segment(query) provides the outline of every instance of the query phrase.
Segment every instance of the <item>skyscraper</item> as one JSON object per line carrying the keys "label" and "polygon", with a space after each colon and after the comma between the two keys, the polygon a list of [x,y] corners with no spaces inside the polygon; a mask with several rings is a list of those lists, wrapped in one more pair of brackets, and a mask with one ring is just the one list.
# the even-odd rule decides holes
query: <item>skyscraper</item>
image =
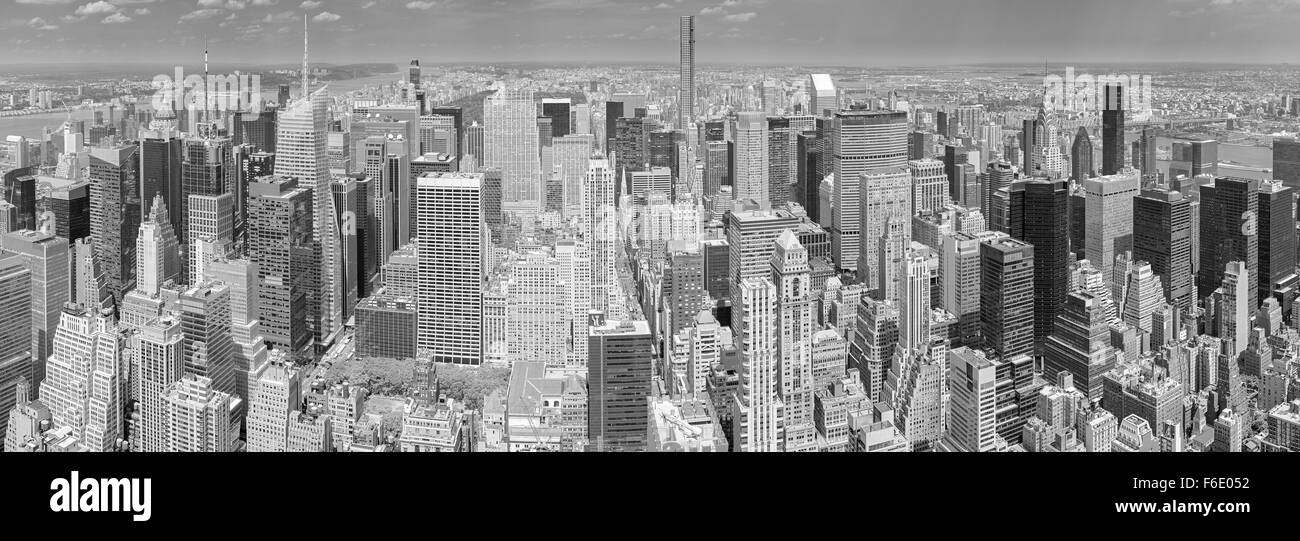
{"label": "skyscraper", "polygon": [[300,372],[283,354],[273,356],[257,366],[249,376],[248,413],[246,423],[247,452],[283,452],[288,450],[288,428],[292,413],[299,410],[302,402]]}
{"label": "skyscraper", "polygon": [[179,301],[185,357],[184,362],[184,373],[204,376],[212,380],[212,388],[236,397],[235,353],[231,326],[230,303],[230,289],[228,285],[218,282],[204,282],[192,286],[179,295]]}
{"label": "skyscraper", "polygon": [[1064,301],[1068,285],[1069,242],[1067,182],[1063,180],[1034,179],[1013,184],[1012,210],[1011,237],[1033,245],[1034,277],[1034,341],[1036,348],[1041,347],[1051,332],[1052,324]]}
{"label": "skyscraper", "polygon": [[739,201],[752,200],[761,205],[769,204],[769,162],[768,135],[765,115],[761,112],[740,112],[737,116],[732,129],[735,145],[735,169],[733,181],[735,199]]}
{"label": "skyscraper", "polygon": [[188,373],[180,379],[172,383],[163,391],[164,415],[166,431],[166,447],[160,450],[172,452],[234,452],[242,419],[231,415],[242,406],[240,400],[227,393],[215,390],[209,378]]}
{"label": "skyscraper", "polygon": [[784,406],[780,399],[780,367],[775,356],[777,323],[775,286],[768,277],[744,278],[740,284],[737,307],[740,313],[733,317],[736,344],[741,353],[740,390],[733,398],[733,448],[743,452],[768,452],[784,450]]}
{"label": "skyscraper", "polygon": [[[905,112],[852,110],[836,113],[833,125],[833,152],[831,157],[835,183],[832,195],[833,217],[830,229],[833,258],[840,269],[857,272],[861,245],[860,236],[865,235],[872,241],[879,238],[879,228],[873,233],[862,230],[866,209],[862,209],[861,188],[865,183],[860,176],[870,170],[891,168],[895,171],[901,169],[907,185],[911,178],[906,174],[907,154],[907,117]],[[869,223],[883,225],[884,215],[876,212]],[[891,183],[901,180],[892,178],[879,179]]]}
{"label": "skyscraper", "polygon": [[1296,296],[1296,288],[1300,278],[1296,274],[1297,237],[1296,230],[1295,188],[1289,187],[1280,182],[1263,182],[1258,193],[1258,299],[1262,300],[1272,296],[1276,297],[1281,306],[1289,306]]}
{"label": "skyscraper", "polygon": [[1117,175],[1125,166],[1124,156],[1126,148],[1124,142],[1124,131],[1126,107],[1124,98],[1125,86],[1117,84],[1105,84],[1103,88],[1102,135],[1102,175]]}
{"label": "skyscraper", "polygon": [[678,129],[684,130],[694,121],[695,87],[694,75],[695,57],[694,16],[680,16],[679,44],[680,64],[679,68]]}
{"label": "skyscraper", "polygon": [[813,115],[833,117],[840,111],[838,96],[833,80],[829,74],[812,74],[810,78],[809,105],[810,111]]}
{"label": "skyscraper", "polygon": [[1078,182],[1094,176],[1093,151],[1092,141],[1085,126],[1080,126],[1071,148],[1071,172],[1070,179]]}
{"label": "skyscraper", "polygon": [[132,374],[138,374],[138,380],[132,383],[139,400],[140,421],[136,426],[137,433],[132,437],[134,450],[146,452],[160,452],[168,450],[167,438],[168,424],[165,390],[183,376],[184,354],[181,324],[176,317],[155,318],[141,328],[133,351]]}
{"label": "skyscraper", "polygon": [[943,209],[950,200],[949,195],[949,180],[944,171],[944,163],[938,160],[930,159],[908,161],[908,168],[911,175],[913,188],[912,201],[912,215]]}
{"label": "skyscraper", "polygon": [[64,304],[69,300],[70,267],[68,259],[69,250],[67,240],[45,233],[29,230],[22,230],[3,235],[3,251],[19,254],[30,274],[30,293],[31,305],[29,318],[31,322],[30,347],[33,361],[32,382],[33,388],[39,389],[44,378],[46,361],[53,353],[55,331],[58,326]]}
{"label": "skyscraper", "polygon": [[204,195],[192,194],[188,196],[188,210],[186,214],[189,226],[188,271],[188,284],[196,284],[200,282],[208,264],[224,257],[233,251],[235,238],[234,224],[235,202],[232,194],[225,193],[217,195]]}
{"label": "skyscraper", "polygon": [[312,191],[300,185],[291,177],[267,176],[250,185],[249,259],[256,264],[259,284],[258,313],[262,333],[269,346],[301,353],[311,342],[310,330],[307,325],[307,301],[314,277],[316,260],[313,219],[314,215]]}
{"label": "skyscraper", "polygon": [[1060,372],[1070,373],[1081,393],[1095,400],[1100,400],[1102,393],[1103,375],[1113,367],[1116,361],[1116,353],[1110,344],[1108,316],[1101,300],[1085,290],[1075,290],[1067,296],[1064,305],[1053,326],[1053,331],[1044,348],[1044,376],[1050,380],[1056,380]]}
{"label": "skyscraper", "polygon": [[[857,272],[859,281],[877,285],[887,282],[890,269],[883,268],[879,258],[882,254],[875,250],[883,238],[890,236],[889,225],[894,224],[907,239],[897,238],[904,250],[910,241],[912,208],[912,176],[906,166],[875,168],[859,174],[859,208],[861,212]],[[886,298],[882,287],[877,287],[877,298]],[[901,259],[901,250],[894,254]]]}
{"label": "skyscraper", "polygon": [[330,99],[327,87],[322,87],[281,111],[278,121],[277,154],[274,168],[276,175],[296,178],[299,186],[311,190],[313,238],[319,259],[314,268],[319,277],[308,294],[309,326],[317,343],[323,346],[331,342],[334,335],[342,330],[342,308],[341,304],[342,272],[341,244],[337,240],[337,230],[334,226],[336,213],[332,203],[331,178],[326,157],[327,127]]}
{"label": "skyscraper", "polygon": [[981,322],[981,277],[982,269],[980,246],[982,242],[1007,237],[1003,232],[987,232],[975,234],[959,232],[944,236],[941,261],[940,278],[942,286],[942,308],[957,317],[957,329],[953,347],[965,346],[977,347],[982,343]]}
{"label": "skyscraper", "polygon": [[419,270],[421,278],[418,290],[418,347],[430,349],[434,361],[464,364],[480,364],[482,355],[482,297],[484,266],[483,174],[453,173],[428,173],[417,180],[417,194],[419,209]]}
{"label": "skyscraper", "polygon": [[[1200,186],[1200,239],[1199,268],[1197,278],[1198,298],[1203,298],[1211,294],[1223,282],[1223,270],[1230,261],[1241,261],[1252,278],[1252,283],[1258,280],[1259,246],[1259,181],[1230,177],[1219,177],[1211,184]],[[1257,287],[1249,287],[1249,305],[1252,309],[1257,306]],[[1237,348],[1245,348],[1239,343]]]}
{"label": "skyscraper", "polygon": [[483,129],[484,145],[484,155],[481,162],[484,167],[500,168],[503,173],[503,203],[505,208],[536,211],[541,208],[542,196],[540,183],[542,178],[539,135],[536,125],[536,107],[531,89],[503,89],[485,98],[483,109],[484,125]]}
{"label": "skyscraper", "polygon": [[811,340],[814,332],[810,291],[810,269],[808,265],[808,252],[799,242],[793,232],[787,229],[777,238],[771,261],[772,281],[776,289],[775,307],[777,315],[777,363],[779,367],[780,396],[785,408],[785,429],[787,450],[816,449],[813,404],[814,391],[811,352]]}
{"label": "skyscraper", "polygon": [[29,314],[32,308],[31,273],[20,255],[0,253],[0,429],[5,427],[9,417],[9,411],[17,404],[16,386],[21,382],[30,383],[33,377],[32,336],[31,330],[32,319]]}
{"label": "skyscraper", "polygon": [[1035,331],[1034,296],[1034,246],[1019,240],[1005,238],[981,242],[980,251],[982,263],[981,280],[981,325],[985,346],[997,353],[1001,359],[1023,354],[1032,355]]}
{"label": "skyscraper", "polygon": [[1110,276],[1116,255],[1133,249],[1133,199],[1140,189],[1140,178],[1133,170],[1128,173],[1085,179],[1083,185],[1086,193],[1085,208],[1085,257],[1103,271],[1103,276]]}
{"label": "skyscraper", "polygon": [[96,255],[105,269],[108,283],[116,301],[120,303],[123,295],[135,285],[135,242],[141,219],[143,204],[140,198],[140,187],[137,179],[139,152],[135,145],[122,145],[109,148],[95,147],[90,150],[91,206],[91,234],[95,241]]}
{"label": "skyscraper", "polygon": [[646,321],[622,321],[606,320],[602,314],[593,314],[588,337],[588,410],[587,429],[588,439],[597,451],[645,451],[647,437],[646,398],[650,396],[654,357],[653,339]]}
{"label": "skyscraper", "polygon": [[148,295],[158,295],[161,286],[169,282],[179,282],[182,278],[179,243],[168,219],[168,210],[161,194],[156,194],[151,208],[140,228],[136,245],[137,262],[136,267],[136,290]]}
{"label": "skyscraper", "polygon": [[1134,200],[1134,242],[1133,253],[1134,259],[1149,262],[1154,273],[1160,277],[1166,298],[1181,310],[1186,311],[1191,309],[1195,301],[1193,287],[1192,260],[1194,256],[1191,249],[1192,231],[1191,199],[1178,191],[1159,187],[1154,187],[1142,191]]}
{"label": "skyscraper", "polygon": [[591,249],[591,261],[590,296],[592,309],[607,312],[616,293],[615,259],[617,236],[617,217],[615,211],[614,172],[608,159],[590,159],[584,179],[582,222],[583,233]]}
{"label": "skyscraper", "polygon": [[1273,139],[1273,178],[1280,180],[1288,187],[1296,188],[1300,186],[1300,141],[1292,137],[1279,137]]}

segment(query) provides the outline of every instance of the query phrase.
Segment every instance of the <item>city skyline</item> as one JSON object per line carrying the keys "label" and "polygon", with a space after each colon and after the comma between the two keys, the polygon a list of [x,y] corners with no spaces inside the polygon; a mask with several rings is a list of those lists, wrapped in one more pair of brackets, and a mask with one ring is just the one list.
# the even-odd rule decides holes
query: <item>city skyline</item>
{"label": "city skyline", "polygon": [[[200,55],[205,46],[215,51],[218,64],[256,53],[274,63],[293,61],[303,14],[311,17],[313,28],[330,36],[316,45],[317,57],[340,63],[381,61],[395,54],[452,57],[459,62],[660,62],[674,58],[678,16],[695,15],[699,64],[891,66],[925,66],[997,63],[1178,62],[1241,63],[1237,50],[1253,50],[1249,63],[1293,63],[1286,51],[1296,43],[1286,30],[1300,20],[1293,0],[1157,0],[1135,3],[1113,0],[1098,2],[987,0],[955,3],[930,0],[915,2],[843,2],[812,0],[794,3],[774,0],[666,0],[658,3],[623,0],[416,1],[386,0],[347,2],[336,0],[207,0],[167,2],[148,0],[16,0],[0,23],[9,36],[0,48],[11,57],[5,63],[146,61],[167,63],[186,62]],[[1004,29],[997,40],[982,39],[990,29]],[[926,40],[915,39],[917,29],[926,29]],[[374,39],[381,28],[385,39]]]}

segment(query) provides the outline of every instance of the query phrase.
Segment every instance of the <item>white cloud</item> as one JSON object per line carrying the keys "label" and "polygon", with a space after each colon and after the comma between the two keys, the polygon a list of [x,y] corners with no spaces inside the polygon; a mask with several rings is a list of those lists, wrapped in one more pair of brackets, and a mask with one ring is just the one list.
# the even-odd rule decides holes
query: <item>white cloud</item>
{"label": "white cloud", "polygon": [[699,14],[703,15],[719,14],[723,13],[723,8],[716,6],[712,6],[710,7],[706,7],[701,10]]}
{"label": "white cloud", "polygon": [[672,6],[662,2],[653,7],[657,9],[670,9]]}
{"label": "white cloud", "polygon": [[47,23],[42,17],[35,17],[26,22],[26,25],[31,28],[38,30],[53,30],[58,28],[58,26]]}
{"label": "white cloud", "polygon": [[255,6],[273,6],[277,4],[279,0],[252,0],[252,4]]}
{"label": "white cloud", "polygon": [[269,23],[278,23],[282,24],[297,21],[298,19],[297,15],[293,12],[289,11],[285,11],[274,14],[267,14],[260,22]]}
{"label": "white cloud", "polygon": [[72,2],[74,0],[17,0],[18,5],[19,4],[52,5],[61,4],[67,4]]}
{"label": "white cloud", "polygon": [[377,2],[372,0],[365,3],[362,7],[362,9],[367,9],[374,6]]}
{"label": "white cloud", "polygon": [[342,16],[326,11],[313,17],[312,20],[314,22],[332,22],[340,20]]}
{"label": "white cloud", "polygon": [[308,10],[315,9],[321,6],[322,2],[315,0],[306,0],[301,3],[299,7],[302,9]]}
{"label": "white cloud", "polygon": [[75,14],[81,16],[97,14],[104,14],[116,12],[118,7],[108,2],[101,0],[98,1],[93,2],[80,6],[75,10]]}
{"label": "white cloud", "polygon": [[757,16],[757,12],[748,12],[744,13],[739,13],[726,15],[722,20],[729,22],[748,22]]}
{"label": "white cloud", "polygon": [[123,14],[119,12],[120,13],[114,13],[105,18],[100,22],[103,24],[120,24],[130,22],[132,18]]}
{"label": "white cloud", "polygon": [[225,0],[198,0],[198,6],[202,8],[214,8],[221,7],[225,2]]}
{"label": "white cloud", "polygon": [[211,18],[221,14],[223,10],[217,9],[200,9],[188,13],[180,17],[180,21],[185,22],[196,20],[202,20]]}
{"label": "white cloud", "polygon": [[135,14],[139,16],[140,15],[147,15],[151,13],[151,11],[147,8],[139,8],[135,10]]}
{"label": "white cloud", "polygon": [[430,9],[436,5],[436,2],[430,1],[411,1],[406,4],[407,9],[413,9],[426,10]]}

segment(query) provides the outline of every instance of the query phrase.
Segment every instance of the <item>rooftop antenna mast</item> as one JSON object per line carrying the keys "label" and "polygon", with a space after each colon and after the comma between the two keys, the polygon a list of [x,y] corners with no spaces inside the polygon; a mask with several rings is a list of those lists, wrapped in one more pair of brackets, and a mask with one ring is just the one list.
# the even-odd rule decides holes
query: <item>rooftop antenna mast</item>
{"label": "rooftop antenna mast", "polygon": [[[211,115],[210,106],[212,97],[208,95],[206,87],[200,94],[204,100],[201,123],[211,122]],[[203,84],[206,86],[209,80],[209,39],[205,34],[204,67],[204,75]]]}
{"label": "rooftop antenna mast", "polygon": [[304,98],[308,97],[309,82],[308,81],[309,70],[308,63],[308,18],[306,14],[304,14],[304,33],[303,35],[304,41],[302,75],[302,94]]}

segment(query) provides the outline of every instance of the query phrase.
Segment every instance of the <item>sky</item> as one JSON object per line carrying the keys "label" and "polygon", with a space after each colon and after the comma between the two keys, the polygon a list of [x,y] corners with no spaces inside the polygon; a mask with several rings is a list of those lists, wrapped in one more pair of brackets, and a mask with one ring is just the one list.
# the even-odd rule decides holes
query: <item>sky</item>
{"label": "sky", "polygon": [[697,64],[749,64],[879,66],[915,66],[975,63],[1146,62],[1222,62],[1271,63],[1300,61],[1300,0],[196,0],[0,0],[0,64],[71,62],[193,62],[200,58],[206,41],[214,63],[300,63],[303,15],[310,17],[312,62],[404,62],[417,57],[423,64],[502,62],[648,62],[670,64],[677,62],[678,16],[695,15]]}

